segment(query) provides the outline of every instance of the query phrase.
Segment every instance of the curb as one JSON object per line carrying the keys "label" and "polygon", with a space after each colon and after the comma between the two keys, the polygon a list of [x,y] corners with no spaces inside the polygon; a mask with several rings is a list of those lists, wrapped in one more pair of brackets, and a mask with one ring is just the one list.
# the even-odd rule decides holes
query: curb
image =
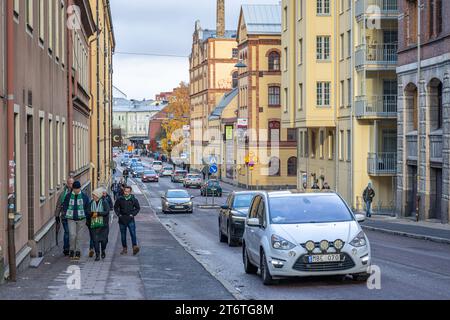
{"label": "curb", "polygon": [[416,234],[399,231],[386,229],[375,227],[361,225],[362,228],[368,230],[372,231],[376,231],[388,234],[402,236],[416,239],[432,241],[433,242],[446,244],[450,244],[450,239],[441,238],[437,237]]}

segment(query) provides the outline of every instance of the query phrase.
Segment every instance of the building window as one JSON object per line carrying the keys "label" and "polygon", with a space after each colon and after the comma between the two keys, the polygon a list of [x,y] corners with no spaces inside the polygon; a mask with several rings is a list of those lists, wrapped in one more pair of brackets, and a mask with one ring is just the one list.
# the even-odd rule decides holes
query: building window
{"label": "building window", "polygon": [[347,31],[348,47],[347,45],[348,50],[348,54],[347,56],[349,59],[352,55],[352,46],[353,42],[351,36],[351,31]]}
{"label": "building window", "polygon": [[298,0],[298,20],[301,20],[303,17],[303,0]]}
{"label": "building window", "polygon": [[16,17],[18,17],[20,12],[20,9],[19,0],[14,0],[14,13]]}
{"label": "building window", "polygon": [[54,1],[48,1],[48,47],[50,52],[54,51],[53,50],[53,5]]}
{"label": "building window", "polygon": [[322,160],[324,157],[324,131],[321,130],[319,133],[319,141],[320,145],[319,152],[319,156]]}
{"label": "building window", "polygon": [[238,77],[239,73],[236,71],[237,72],[233,72],[232,77],[232,88],[236,88],[238,85],[238,80],[239,82]]}
{"label": "building window", "polygon": [[33,0],[26,0],[26,22],[27,26],[30,31],[33,31]]}
{"label": "building window", "polygon": [[296,176],[297,174],[297,159],[296,157],[292,157],[288,159],[287,166],[287,175],[290,176]]}
{"label": "building window", "polygon": [[301,83],[299,84],[299,88],[298,101],[299,105],[298,109],[301,110],[303,109],[303,84]]}
{"label": "building window", "polygon": [[270,121],[268,125],[269,129],[269,141],[274,142],[279,142],[280,140],[280,132],[281,126],[279,121]]}
{"label": "building window", "polygon": [[330,0],[316,0],[317,6],[317,14],[320,15],[329,15],[330,13]]}
{"label": "building window", "polygon": [[277,157],[273,157],[270,159],[269,166],[269,176],[280,176],[281,167],[281,163],[279,158]]}
{"label": "building window", "polygon": [[308,131],[307,131],[305,132],[304,133],[304,140],[305,152],[304,156],[307,157],[309,157],[309,142]]}
{"label": "building window", "polygon": [[60,14],[61,34],[61,45],[62,43],[61,50],[61,57],[62,65],[66,64],[65,63],[65,55],[66,41],[65,43],[66,36],[66,32],[65,11],[65,7],[63,2],[61,2]]}
{"label": "building window", "polygon": [[409,0],[411,1],[407,1],[407,3],[405,15],[405,32],[407,40],[407,45],[413,45],[417,43],[417,24],[418,20],[417,5],[417,0]]}
{"label": "building window", "polygon": [[317,36],[316,41],[316,54],[317,60],[329,60],[330,58],[330,37],[328,36]]}
{"label": "building window", "polygon": [[55,166],[54,159],[54,133],[53,122],[50,118],[49,123],[49,173],[49,188],[50,190],[54,190],[54,164]]}
{"label": "building window", "polygon": [[288,8],[286,5],[283,9],[283,31],[287,31],[288,25]]}
{"label": "building window", "polygon": [[238,57],[238,52],[239,52],[237,48],[233,48],[232,51],[232,57],[233,59],[237,59]]}
{"label": "building window", "polygon": [[441,129],[443,126],[443,84],[441,81],[437,88],[437,95],[438,109],[438,129]]}
{"label": "building window", "polygon": [[347,161],[351,161],[352,149],[352,142],[351,131],[349,130],[347,130]]}
{"label": "building window", "polygon": [[344,81],[340,81],[341,94],[340,105],[341,108],[344,107],[345,103],[345,83]]}
{"label": "building window", "polygon": [[41,197],[45,197],[45,181],[46,183],[45,174],[46,174],[45,169],[45,162],[46,164],[45,157],[46,152],[45,139],[45,122],[43,117],[41,118],[40,119],[40,169],[40,195]]}
{"label": "building window", "polygon": [[56,180],[58,187],[61,183],[61,150],[61,126],[59,121],[57,121],[56,124],[56,167],[57,171]]}
{"label": "building window", "polygon": [[59,18],[60,18],[58,10],[58,2],[59,4],[58,0],[56,3],[55,10],[55,52],[56,60],[59,61],[60,51],[60,29],[59,31],[60,25]]}
{"label": "building window", "polygon": [[300,66],[303,62],[303,39],[299,39],[298,57],[298,63]]}
{"label": "building window", "polygon": [[344,131],[342,130],[340,130],[339,141],[339,147],[340,145],[339,152],[339,158],[340,160],[344,160],[345,147],[344,142]]}
{"label": "building window", "polygon": [[304,144],[303,135],[303,131],[300,131],[299,135],[300,135],[299,139],[300,139],[299,143],[300,143],[299,147],[298,151],[299,149],[299,155],[300,157],[304,157]]}
{"label": "building window", "polygon": [[280,87],[278,86],[270,86],[268,91],[269,97],[268,96],[269,102],[269,106],[280,106]]}
{"label": "building window", "polygon": [[344,11],[344,4],[346,0],[339,0],[340,2],[340,13],[342,14]]}
{"label": "building window", "polygon": [[284,49],[284,71],[287,71],[288,69],[288,49],[286,46]]}
{"label": "building window", "polygon": [[45,29],[44,13],[44,9],[45,5],[44,1],[46,0],[39,0],[39,38],[42,44],[44,41],[45,34],[44,27]]}
{"label": "building window", "polygon": [[297,129],[294,129],[291,128],[287,129],[287,141],[294,142],[298,141],[297,140]]}
{"label": "building window", "polygon": [[334,156],[334,139],[333,132],[331,131],[329,131],[328,136],[328,159],[332,160]]}
{"label": "building window", "polygon": [[284,88],[284,112],[287,113],[289,108],[289,101],[288,88]]}
{"label": "building window", "polygon": [[317,106],[329,106],[330,104],[330,82],[318,82],[317,85]]}
{"label": "building window", "polygon": [[270,71],[280,71],[280,56],[278,52],[274,51],[273,51],[269,54],[268,59],[269,72]]}
{"label": "building window", "polygon": [[348,80],[347,78],[347,82],[348,92],[347,90],[348,98],[348,102],[347,106],[350,107],[352,104],[353,93],[351,92],[353,91],[352,88],[352,81],[350,77]]}
{"label": "building window", "polygon": [[340,59],[343,60],[345,55],[344,53],[345,51],[345,43],[344,34],[341,34],[340,37]]}
{"label": "building window", "polygon": [[16,176],[14,181],[16,182],[14,187],[15,191],[16,203],[16,212],[20,212],[21,208],[20,203],[21,205],[21,182],[20,184],[21,176],[21,154],[20,150],[22,143],[21,139],[20,120],[20,114],[15,112],[14,117],[14,123],[15,127],[14,134],[14,159],[16,168],[15,172]]}
{"label": "building window", "polygon": [[63,121],[62,126],[62,147],[63,145],[62,152],[62,177],[62,181],[65,181],[67,177],[67,153],[67,142],[66,138],[67,134],[66,129],[66,125]]}
{"label": "building window", "polygon": [[436,0],[436,31],[437,35],[441,34],[443,30],[443,27],[442,22],[443,24],[442,13],[443,8],[442,5],[442,0]]}
{"label": "building window", "polygon": [[315,158],[316,154],[316,138],[315,131],[312,131],[311,134],[311,158]]}

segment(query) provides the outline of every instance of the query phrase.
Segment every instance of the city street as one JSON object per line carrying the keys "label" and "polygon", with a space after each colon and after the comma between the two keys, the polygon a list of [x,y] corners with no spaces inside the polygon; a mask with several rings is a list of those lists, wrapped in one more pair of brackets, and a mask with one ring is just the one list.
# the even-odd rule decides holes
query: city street
{"label": "city street", "polygon": [[[278,285],[268,287],[263,285],[259,277],[245,274],[242,262],[242,247],[231,247],[219,242],[218,229],[218,211],[211,209],[200,209],[196,206],[207,203],[205,198],[200,196],[200,191],[196,189],[188,189],[190,194],[194,196],[195,209],[193,214],[174,214],[164,215],[161,211],[161,196],[167,189],[183,187],[181,185],[171,183],[169,177],[160,179],[159,183],[142,184],[140,181],[136,181],[138,187],[146,197],[162,223],[185,248],[193,256],[230,291],[236,296],[245,299],[410,299],[450,299],[450,249],[449,245],[391,235],[370,231],[366,232],[372,246],[373,263],[381,269],[381,290],[369,290],[365,283],[357,283],[350,278],[326,277],[282,280]],[[224,194],[221,199],[216,199],[216,203],[222,204],[233,187],[223,184]],[[207,202],[213,202],[210,197]]]}

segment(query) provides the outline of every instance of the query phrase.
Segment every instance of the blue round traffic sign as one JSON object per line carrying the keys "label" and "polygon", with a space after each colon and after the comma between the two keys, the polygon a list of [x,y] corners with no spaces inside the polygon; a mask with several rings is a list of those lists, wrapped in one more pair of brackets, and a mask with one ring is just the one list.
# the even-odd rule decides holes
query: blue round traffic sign
{"label": "blue round traffic sign", "polygon": [[211,173],[209,174],[214,174],[218,172],[218,167],[215,165],[211,165],[210,168],[209,172]]}

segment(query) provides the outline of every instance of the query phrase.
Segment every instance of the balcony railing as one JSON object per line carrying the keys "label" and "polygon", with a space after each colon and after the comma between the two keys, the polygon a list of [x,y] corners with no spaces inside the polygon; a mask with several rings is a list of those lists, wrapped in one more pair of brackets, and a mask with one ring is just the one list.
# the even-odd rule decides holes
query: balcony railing
{"label": "balcony railing", "polygon": [[443,152],[442,154],[443,142],[442,135],[440,134],[438,135],[431,135],[429,136],[430,146],[430,160],[434,162],[442,162],[442,158]]}
{"label": "balcony railing", "polygon": [[397,153],[393,152],[380,152],[378,153],[369,153],[368,158],[368,175],[395,175],[397,171]]}
{"label": "balcony railing", "polygon": [[407,135],[406,138],[406,149],[407,159],[410,160],[416,160],[417,162],[418,154],[418,139],[416,134],[414,135]]}
{"label": "balcony railing", "polygon": [[383,96],[373,96],[369,97],[365,96],[360,96],[356,98],[356,116],[359,118],[397,118],[397,95],[385,95]]}
{"label": "balcony railing", "polygon": [[356,62],[356,67],[361,67],[365,65],[378,65],[382,67],[386,66],[395,68],[398,58],[398,45],[394,43],[388,44],[361,45],[357,47],[355,58]]}
{"label": "balcony railing", "polygon": [[359,17],[366,13],[371,15],[378,14],[384,16],[396,16],[399,12],[397,0],[356,0],[356,6],[355,13],[356,17]]}

